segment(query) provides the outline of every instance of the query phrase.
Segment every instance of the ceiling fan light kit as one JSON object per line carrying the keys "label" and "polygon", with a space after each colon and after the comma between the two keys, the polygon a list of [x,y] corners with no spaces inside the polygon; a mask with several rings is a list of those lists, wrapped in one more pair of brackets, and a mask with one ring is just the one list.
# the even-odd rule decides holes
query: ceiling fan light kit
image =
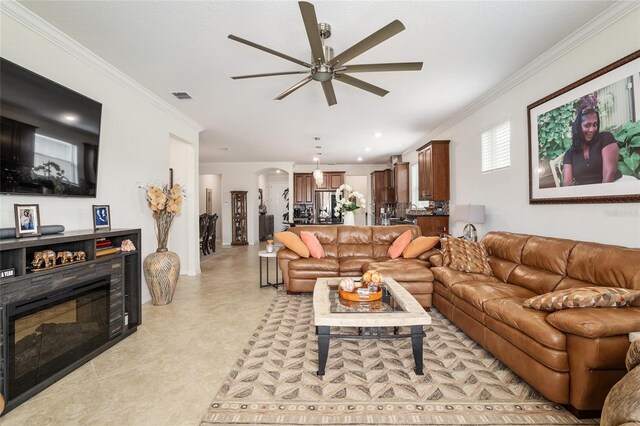
{"label": "ceiling fan light kit", "polygon": [[306,77],[277,96],[274,100],[281,100],[287,96],[313,80],[321,83],[328,105],[335,105],[337,101],[332,83],[335,80],[383,97],[390,92],[374,85],[347,75],[348,73],[367,72],[408,71],[418,71],[422,69],[423,62],[345,65],[351,60],[397,34],[405,29],[404,25],[399,21],[395,20],[336,56],[332,48],[324,44],[325,40],[331,36],[331,26],[326,23],[318,23],[314,7],[311,3],[300,1],[299,5],[301,13],[311,50],[311,63],[307,63],[293,57],[231,34],[227,38],[274,55],[307,68],[308,70],[267,73],[237,76],[230,77],[234,79],[241,79],[299,74],[308,74]]}

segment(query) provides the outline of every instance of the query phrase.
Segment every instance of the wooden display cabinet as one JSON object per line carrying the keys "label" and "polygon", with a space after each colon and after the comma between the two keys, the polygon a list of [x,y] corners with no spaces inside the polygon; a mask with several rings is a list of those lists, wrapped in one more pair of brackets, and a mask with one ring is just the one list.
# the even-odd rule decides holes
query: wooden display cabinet
{"label": "wooden display cabinet", "polygon": [[247,191],[231,191],[232,238],[231,245],[248,245],[247,230]]}
{"label": "wooden display cabinet", "polygon": [[449,176],[450,172],[449,157],[449,140],[433,140],[418,149],[419,181],[419,201],[440,201],[449,200],[450,196],[450,187]]}

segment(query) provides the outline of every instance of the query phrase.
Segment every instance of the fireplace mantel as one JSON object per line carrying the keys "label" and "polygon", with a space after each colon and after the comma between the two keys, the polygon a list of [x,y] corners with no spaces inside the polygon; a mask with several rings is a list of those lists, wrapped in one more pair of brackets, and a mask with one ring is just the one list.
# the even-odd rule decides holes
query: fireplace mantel
{"label": "fireplace mantel", "polygon": [[[14,273],[0,279],[0,392],[5,396],[6,402],[5,413],[9,411],[136,331],[141,322],[141,258],[140,254],[141,234],[140,229],[123,229],[97,232],[91,231],[74,231],[58,234],[27,238],[0,240],[0,270],[14,269]],[[8,368],[8,317],[7,307],[72,290],[85,283],[106,278],[109,285],[108,301],[109,305],[108,342],[65,367],[50,377],[18,395],[12,395],[6,375]],[[87,255],[84,261],[61,264],[52,269],[30,270],[30,265],[35,253],[43,250],[51,250],[56,253],[63,252],[83,252]],[[121,242],[126,239],[131,240],[136,247],[135,251],[114,253],[103,256],[97,255],[96,244],[104,239],[110,240],[114,247],[120,247]]]}

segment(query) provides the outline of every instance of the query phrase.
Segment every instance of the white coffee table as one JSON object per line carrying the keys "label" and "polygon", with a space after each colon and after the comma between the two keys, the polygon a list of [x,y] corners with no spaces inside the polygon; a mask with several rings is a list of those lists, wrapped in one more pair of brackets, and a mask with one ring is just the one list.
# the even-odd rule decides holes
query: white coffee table
{"label": "white coffee table", "polygon": [[[368,309],[382,306],[373,302],[362,302],[342,303],[338,298],[336,288],[342,278],[318,278],[313,292],[314,322],[318,339],[318,350],[319,364],[318,375],[324,375],[329,347],[330,338],[355,339],[382,339],[411,338],[416,374],[423,375],[423,339],[425,335],[423,327],[431,324],[431,317],[410,293],[399,284],[392,279],[386,277],[384,287],[386,291],[383,300],[387,307],[396,309],[389,312],[373,312]],[[357,327],[362,329],[362,334],[352,335],[331,332],[331,327]],[[398,327],[410,327],[410,334],[397,334]],[[336,311],[353,309],[353,312],[338,312]],[[388,333],[388,329],[393,329],[393,334]]]}

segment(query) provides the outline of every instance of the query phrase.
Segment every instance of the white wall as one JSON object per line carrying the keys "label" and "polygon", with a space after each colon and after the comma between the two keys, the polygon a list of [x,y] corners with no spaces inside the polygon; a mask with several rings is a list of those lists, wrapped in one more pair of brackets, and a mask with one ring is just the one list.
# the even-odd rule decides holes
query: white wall
{"label": "white wall", "polygon": [[[230,198],[230,191],[248,191],[247,198],[247,215],[248,241],[250,245],[258,242],[258,178],[261,174],[278,169],[288,172],[289,187],[293,189],[293,163],[287,162],[271,162],[219,163],[200,163],[200,173],[204,175],[211,174],[222,174],[222,183],[221,187],[222,197],[222,213],[221,217],[222,227],[222,244],[227,245],[231,243],[231,221]],[[290,213],[292,218],[292,204],[290,204]]]}
{"label": "white wall", "polygon": [[[169,143],[171,134],[190,144],[197,158],[200,126],[168,106],[163,106],[157,98],[95,56],[19,5],[7,3],[2,7],[0,33],[0,47],[3,57],[103,104],[99,158],[97,197],[80,199],[36,196],[0,196],[0,227],[14,227],[13,203],[36,203],[40,205],[41,220],[44,225],[61,224],[68,230],[92,229],[92,204],[110,204],[113,228],[142,228],[142,258],[157,248],[152,216],[144,200],[144,192],[138,187],[148,183],[168,181],[169,158]],[[143,283],[143,301],[149,300],[148,290]],[[182,259],[188,259],[189,252],[177,252]],[[191,165],[191,173],[197,173],[197,163]]]}
{"label": "white wall", "polygon": [[[451,199],[452,213],[456,204],[486,204],[487,221],[477,227],[480,235],[492,230],[501,230],[614,244],[640,248],[640,207],[638,203],[602,204],[531,205],[528,201],[528,152],[527,105],[540,99],[623,57],[640,48],[638,25],[640,21],[640,10],[637,9],[577,46],[518,85],[487,104],[456,124],[424,139],[451,139]],[[511,120],[511,167],[486,174],[481,174],[480,133],[506,120]],[[417,154],[412,150],[403,156],[403,161],[417,162]],[[462,234],[463,223],[453,225],[453,235]]]}
{"label": "white wall", "polygon": [[221,204],[222,200],[221,193],[221,186],[222,176],[215,174],[211,175],[199,175],[199,188],[200,193],[199,200],[200,200],[199,207],[199,214],[206,213],[206,189],[212,189],[212,214],[217,213],[219,218],[216,224],[216,232],[217,238],[221,238],[222,227],[221,220]]}

